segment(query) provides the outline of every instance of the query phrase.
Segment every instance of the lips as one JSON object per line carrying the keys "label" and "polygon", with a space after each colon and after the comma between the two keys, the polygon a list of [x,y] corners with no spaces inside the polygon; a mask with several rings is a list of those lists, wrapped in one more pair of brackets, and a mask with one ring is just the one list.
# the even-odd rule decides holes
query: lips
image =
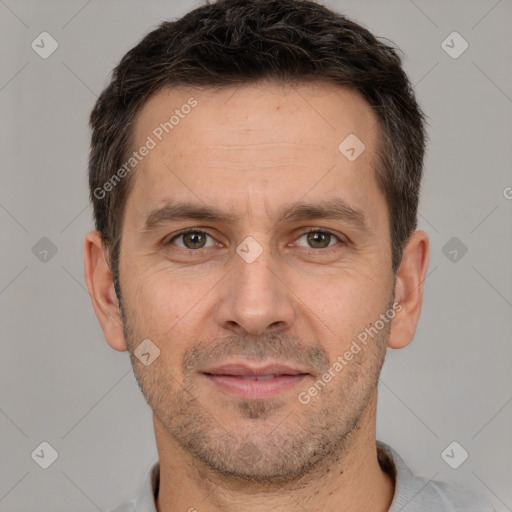
{"label": "lips", "polygon": [[248,378],[253,378],[274,376],[287,375],[299,375],[307,372],[303,370],[280,364],[273,364],[258,368],[252,367],[242,364],[228,364],[210,369],[202,373],[214,375],[223,375]]}
{"label": "lips", "polygon": [[221,390],[230,394],[234,394],[245,399],[256,399],[260,400],[273,397],[290,389],[296,385],[310,374],[301,369],[281,364],[272,364],[257,368],[243,364],[227,364],[203,371],[202,373]]}

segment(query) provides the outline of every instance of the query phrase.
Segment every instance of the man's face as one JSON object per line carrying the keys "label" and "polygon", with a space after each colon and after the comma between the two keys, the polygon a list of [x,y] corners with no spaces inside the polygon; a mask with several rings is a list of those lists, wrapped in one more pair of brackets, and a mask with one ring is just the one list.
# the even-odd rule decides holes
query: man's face
{"label": "man's face", "polygon": [[[133,149],[143,146],[150,135],[157,144],[138,165],[126,206],[120,255],[120,277],[125,335],[138,383],[168,439],[219,472],[258,479],[295,477],[332,454],[340,454],[375,396],[378,377],[385,356],[389,322],[349,360],[343,357],[363,330],[372,327],[392,306],[394,286],[387,205],[375,177],[377,121],[369,106],[358,94],[342,88],[320,84],[291,88],[263,85],[222,90],[184,89],[158,92],[144,106],[135,125]],[[198,102],[193,108],[159,141],[154,131],[192,98]],[[135,348],[148,338],[161,352],[148,367],[133,355]],[[317,394],[307,391],[331,368],[331,378]],[[339,151],[338,145],[354,133],[366,149],[355,159],[362,146],[355,146],[353,137]],[[344,362],[342,370],[332,370],[340,355]],[[173,207],[179,204],[186,212],[182,217]]]}

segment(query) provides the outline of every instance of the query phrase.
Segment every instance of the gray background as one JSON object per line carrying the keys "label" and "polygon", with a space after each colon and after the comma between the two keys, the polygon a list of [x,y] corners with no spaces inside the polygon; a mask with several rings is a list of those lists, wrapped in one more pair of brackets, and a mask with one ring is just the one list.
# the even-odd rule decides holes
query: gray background
{"label": "gray background", "polygon": [[[87,194],[88,115],[114,64],[151,28],[200,4],[195,1],[48,1],[0,0],[0,143],[1,165],[0,218],[3,251],[0,268],[0,511],[74,512],[107,510],[132,496],[156,454],[150,410],[139,391],[126,353],[117,353],[107,346],[91,306],[83,275],[83,236],[93,225]],[[430,118],[430,140],[421,206],[420,226],[431,235],[432,257],[426,285],[424,309],[415,340],[409,348],[389,352],[381,379],[377,437],[393,446],[419,475],[459,483],[488,496],[498,511],[512,510],[512,272],[511,201],[512,188],[512,69],[510,64],[512,7],[511,0],[449,1],[331,1],[327,3],[404,49],[406,70],[415,85],[419,102]],[[453,440],[469,452],[469,458],[457,469],[449,468],[440,454]],[[48,59],[42,59],[30,46],[42,31],[48,31],[60,46]],[[48,442],[58,451],[58,459],[45,471],[30,456],[43,440]],[[469,43],[469,48],[455,60],[440,45],[455,30]],[[58,252],[41,253],[49,242],[33,248],[44,236],[51,240]],[[447,43],[459,50],[460,41]],[[444,246],[454,236],[456,245]]]}

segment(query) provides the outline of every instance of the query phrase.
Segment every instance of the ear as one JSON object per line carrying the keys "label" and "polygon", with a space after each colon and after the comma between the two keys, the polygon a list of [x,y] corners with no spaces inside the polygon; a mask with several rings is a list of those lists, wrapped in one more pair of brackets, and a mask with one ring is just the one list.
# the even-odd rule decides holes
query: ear
{"label": "ear", "polygon": [[120,351],[126,351],[127,347],[123,332],[121,314],[119,307],[119,302],[115,293],[112,273],[108,261],[108,252],[98,231],[92,231],[86,234],[84,245],[85,278],[94,310],[102,328],[107,343],[114,349]]}
{"label": "ear", "polygon": [[404,249],[401,262],[397,274],[395,288],[395,298],[394,302],[401,305],[396,308],[397,313],[392,322],[388,344],[389,348],[403,348],[411,342],[414,336],[419,318],[423,299],[423,286],[429,262],[429,242],[428,235],[423,231],[419,230],[412,233]]}

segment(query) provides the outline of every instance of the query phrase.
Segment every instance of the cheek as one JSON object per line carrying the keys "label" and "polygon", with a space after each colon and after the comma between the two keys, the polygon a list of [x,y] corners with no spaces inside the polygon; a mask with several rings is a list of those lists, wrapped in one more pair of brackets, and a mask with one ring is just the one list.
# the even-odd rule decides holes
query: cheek
{"label": "cheek", "polygon": [[207,301],[203,298],[209,287],[205,285],[192,286],[190,283],[174,278],[165,271],[142,275],[130,289],[134,291],[131,297],[130,321],[136,328],[139,334],[152,339],[165,350],[168,345],[172,342],[173,353],[181,352],[190,340],[198,337],[197,329],[205,322],[200,320],[202,310]]}
{"label": "cheek", "polygon": [[353,273],[347,273],[338,280],[331,280],[315,290],[303,291],[309,299],[316,316],[312,317],[319,327],[325,334],[325,348],[329,353],[338,352],[347,345],[371,323],[375,322],[386,309],[391,299],[391,285],[386,277],[379,279],[376,274],[372,274],[372,278]]}

